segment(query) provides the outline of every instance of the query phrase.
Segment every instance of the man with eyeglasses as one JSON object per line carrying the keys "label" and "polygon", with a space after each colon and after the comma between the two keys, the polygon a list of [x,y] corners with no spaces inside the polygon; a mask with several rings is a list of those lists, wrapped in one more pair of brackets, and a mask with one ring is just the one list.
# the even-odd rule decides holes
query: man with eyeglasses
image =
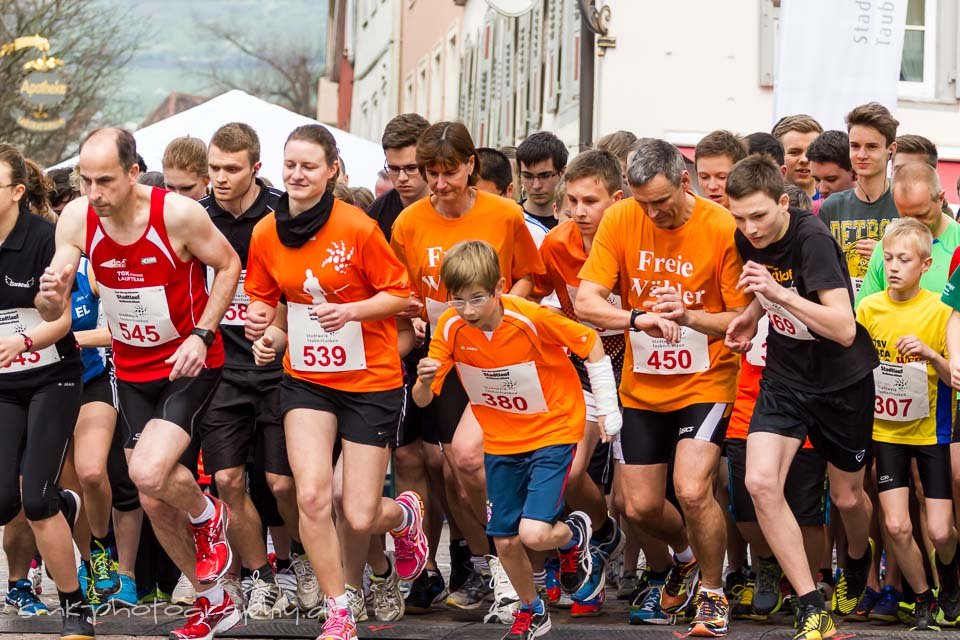
{"label": "man with eyeglasses", "polygon": [[385,127],[382,139],[382,144],[386,160],[384,169],[394,187],[375,200],[367,209],[367,214],[377,222],[389,242],[393,223],[403,209],[429,194],[427,183],[421,175],[416,160],[417,141],[422,133],[429,127],[429,122],[417,113],[400,114],[390,120]]}
{"label": "man with eyeglasses", "polygon": [[556,194],[556,188],[561,179],[567,163],[568,151],[564,143],[553,133],[541,131],[528,136],[517,148],[517,160],[520,170],[521,185],[526,199],[522,203],[526,212],[549,230],[555,227],[558,221],[553,212],[553,205]]}

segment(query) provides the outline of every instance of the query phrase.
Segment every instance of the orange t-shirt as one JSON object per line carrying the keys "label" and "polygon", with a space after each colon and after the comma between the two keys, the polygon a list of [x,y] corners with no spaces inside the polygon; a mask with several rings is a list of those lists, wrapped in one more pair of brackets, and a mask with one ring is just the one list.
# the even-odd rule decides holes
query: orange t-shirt
{"label": "orange t-shirt", "polygon": [[[535,277],[535,295],[542,298],[554,291],[561,304],[561,310],[570,320],[580,321],[575,312],[575,300],[580,284],[579,273],[587,257],[583,244],[583,239],[578,226],[571,219],[561,223],[547,234],[540,248],[540,254],[543,261],[546,273]],[[625,348],[623,331],[606,331],[599,329],[605,352],[611,357],[619,377],[619,368],[622,368]],[[619,295],[611,293],[611,303],[619,305]]]}
{"label": "orange t-shirt", "polygon": [[429,357],[437,359],[441,364],[432,385],[434,395],[439,394],[446,377],[455,366],[482,430],[484,452],[496,455],[523,453],[549,446],[578,443],[583,435],[586,411],[580,380],[565,348],[586,359],[597,339],[596,332],[530,301],[511,295],[502,295],[501,299],[504,315],[500,326],[490,334],[465,323],[454,309],[448,309],[441,317],[430,344]]}
{"label": "orange t-shirt", "polygon": [[536,246],[527,228],[521,207],[514,201],[478,190],[474,206],[459,218],[447,218],[437,212],[427,196],[403,210],[392,227],[391,246],[408,271],[412,289],[425,305],[424,316],[434,327],[446,308],[447,292],[439,279],[443,254],[460,241],[483,240],[491,244],[499,256],[501,273],[505,279],[508,292],[515,282],[528,275],[543,274],[543,266]]}
{"label": "orange t-shirt", "polygon": [[[642,309],[644,301],[655,300],[650,291],[659,286],[673,286],[678,290],[687,308],[714,313],[747,306],[751,297],[736,288],[743,265],[734,243],[735,224],[727,209],[695,195],[695,202],[690,219],[678,229],[661,229],[656,227],[634,198],[625,199],[608,208],[601,222],[586,262],[579,275],[583,279],[620,293],[623,309]],[[634,371],[634,351],[645,353],[638,345],[649,337],[628,331],[627,338],[633,345],[627,348],[620,390],[622,405],[632,408],[664,412],[677,410],[696,403],[734,402],[738,367],[737,356],[723,345],[723,337],[706,336],[685,330],[685,346],[678,347],[660,344],[649,360],[638,365],[643,368],[656,368],[666,372],[680,368],[691,372],[668,375]],[[705,352],[701,340],[706,342]]]}
{"label": "orange t-shirt", "polygon": [[[746,440],[749,432],[749,426],[759,394],[759,389],[764,367],[752,364],[747,359],[747,354],[742,354],[740,365],[740,373],[734,405],[728,424],[726,435],[726,439]],[[807,437],[801,448],[812,449],[812,444]]]}
{"label": "orange t-shirt", "polygon": [[355,207],[336,200],[329,218],[312,239],[299,248],[286,247],[279,241],[274,213],[270,213],[256,224],[251,238],[244,289],[251,300],[276,306],[283,296],[288,306],[288,347],[283,367],[290,376],[312,383],[348,392],[382,391],[399,388],[403,384],[397,341],[397,328],[394,318],[374,321],[351,322],[336,332],[326,333],[309,314],[310,307],[323,302],[344,303],[367,300],[382,290],[397,297],[408,298],[410,291],[406,271],[394,255],[377,223]]}

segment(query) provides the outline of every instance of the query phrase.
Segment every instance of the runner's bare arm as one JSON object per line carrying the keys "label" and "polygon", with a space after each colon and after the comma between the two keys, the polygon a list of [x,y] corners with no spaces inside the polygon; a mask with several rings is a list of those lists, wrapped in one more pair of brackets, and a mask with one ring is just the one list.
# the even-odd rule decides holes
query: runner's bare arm
{"label": "runner's bare arm", "polygon": [[[611,290],[597,283],[581,280],[575,306],[577,316],[581,320],[606,329],[621,330],[630,328],[631,311],[612,306],[608,301]],[[655,313],[646,313],[637,318],[635,328],[656,337],[662,337],[671,342],[678,342],[680,333],[679,325],[667,318]]]}
{"label": "runner's bare arm", "polygon": [[532,275],[526,275],[514,283],[509,292],[510,294],[526,298],[530,296],[534,287],[534,283]]}
{"label": "runner's bare arm", "polygon": [[914,356],[923,360],[927,360],[933,367],[941,381],[945,384],[950,385],[951,381],[950,364],[945,357],[913,335],[905,335],[900,338],[895,345],[898,352],[903,356]]}
{"label": "runner's bare arm", "polygon": [[242,266],[238,256],[228,241],[214,225],[209,216],[198,203],[186,198],[168,198],[165,213],[165,219],[168,225],[167,229],[175,230],[175,237],[180,240],[189,253],[214,270],[214,277],[210,290],[207,304],[201,317],[196,323],[199,328],[216,330],[232,301],[238,284]]}
{"label": "runner's bare arm", "polygon": [[417,370],[418,377],[412,389],[412,397],[415,403],[420,407],[426,407],[432,402],[434,394],[431,388],[431,384],[440,366],[440,362],[432,358],[424,358],[418,363]]}
{"label": "runner's bare arm", "polygon": [[62,316],[64,308],[69,309],[70,294],[85,238],[87,206],[87,199],[83,197],[70,202],[64,209],[58,221],[55,238],[56,250],[50,265],[40,279],[40,289],[35,299],[35,305],[44,321],[55,321]]}
{"label": "runner's bare arm", "polygon": [[712,313],[701,310],[695,310],[687,309],[682,300],[679,292],[673,287],[659,287],[651,290],[656,299],[644,303],[645,309],[660,314],[664,317],[702,333],[716,337],[724,337],[728,327],[732,320],[738,316],[744,307],[731,308],[725,311]]}
{"label": "runner's bare arm", "polygon": [[[60,317],[52,321],[46,321],[42,322],[32,329],[22,332],[34,342],[31,351],[35,352],[55,344],[59,340],[69,333],[71,326],[71,307],[67,305]],[[25,343],[21,335],[15,334],[0,340],[0,367],[6,366],[15,358],[26,351]]]}
{"label": "runner's bare arm", "polygon": [[752,341],[757,332],[757,325],[764,312],[759,300],[755,298],[742,312],[729,323],[725,336],[725,346],[738,353],[745,353],[751,349]]}
{"label": "runner's bare arm", "polygon": [[407,296],[402,297],[396,296],[385,291],[379,291],[369,299],[345,303],[322,303],[312,307],[312,313],[320,323],[322,328],[326,331],[334,331],[343,327],[347,322],[354,321],[359,322],[381,320],[395,316],[407,307],[409,300]]}
{"label": "runner's bare arm", "polygon": [[413,325],[410,319],[406,319],[398,317],[396,321],[398,332],[398,350],[401,358],[405,357],[414,348],[416,339]]}
{"label": "runner's bare arm", "polygon": [[278,307],[286,305],[271,306],[267,303],[257,300],[252,300],[248,306],[246,319],[244,324],[245,330],[245,337],[249,340],[254,341],[258,340],[264,335],[264,331],[275,322],[278,315]]}
{"label": "runner's bare arm", "polygon": [[820,303],[813,302],[802,297],[797,293],[784,287],[775,281],[766,267],[749,260],[744,266],[739,286],[744,287],[747,292],[761,294],[772,302],[779,304],[789,311],[820,336],[834,341],[846,347],[851,346],[855,340],[857,324],[847,288],[817,290]]}

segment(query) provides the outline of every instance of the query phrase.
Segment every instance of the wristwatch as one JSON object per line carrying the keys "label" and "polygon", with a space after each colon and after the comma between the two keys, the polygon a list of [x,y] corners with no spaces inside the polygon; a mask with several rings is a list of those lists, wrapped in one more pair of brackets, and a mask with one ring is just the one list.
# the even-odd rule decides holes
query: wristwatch
{"label": "wristwatch", "polygon": [[32,339],[24,333],[18,333],[23,339],[24,344],[25,348],[25,352],[31,352],[34,344]]}
{"label": "wristwatch", "polygon": [[191,331],[191,335],[195,335],[201,338],[206,347],[212,346],[215,340],[216,334],[214,331],[206,329],[200,328],[196,328]]}
{"label": "wristwatch", "polygon": [[646,311],[639,309],[632,309],[630,316],[630,331],[640,331],[636,326],[636,319],[641,316],[646,314]]}

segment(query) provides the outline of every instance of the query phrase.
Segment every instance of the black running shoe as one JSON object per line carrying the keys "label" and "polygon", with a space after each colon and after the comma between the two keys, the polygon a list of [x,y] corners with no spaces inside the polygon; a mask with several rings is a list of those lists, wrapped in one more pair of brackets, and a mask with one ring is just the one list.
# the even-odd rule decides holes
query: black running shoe
{"label": "black running shoe", "polygon": [[579,538],[579,543],[568,550],[559,552],[561,564],[560,582],[564,591],[571,594],[576,593],[588,580],[592,571],[592,559],[589,547],[589,543],[592,533],[591,522],[588,515],[580,511],[575,511],[568,516],[565,521],[567,525],[576,531]]}

